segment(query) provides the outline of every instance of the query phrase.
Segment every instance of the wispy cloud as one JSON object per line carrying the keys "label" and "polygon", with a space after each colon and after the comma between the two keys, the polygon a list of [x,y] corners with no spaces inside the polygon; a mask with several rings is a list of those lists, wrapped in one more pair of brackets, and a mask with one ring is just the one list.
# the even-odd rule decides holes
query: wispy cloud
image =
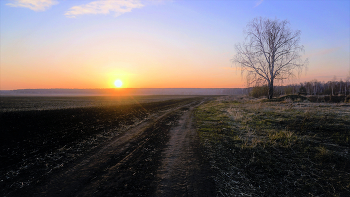
{"label": "wispy cloud", "polygon": [[71,7],[64,15],[68,16],[66,17],[74,18],[78,15],[91,14],[107,14],[114,13],[115,17],[125,13],[130,12],[131,12],[131,10],[136,8],[140,8],[144,6],[139,0],[97,0],[99,1],[94,1],[87,4],[76,6]]}
{"label": "wispy cloud", "polygon": [[263,1],[264,0],[260,0],[258,1],[257,1],[254,7],[256,7],[260,5]]}
{"label": "wispy cloud", "polygon": [[28,8],[35,11],[44,11],[54,5],[58,3],[56,0],[10,0],[13,2],[5,4],[12,7],[23,7]]}

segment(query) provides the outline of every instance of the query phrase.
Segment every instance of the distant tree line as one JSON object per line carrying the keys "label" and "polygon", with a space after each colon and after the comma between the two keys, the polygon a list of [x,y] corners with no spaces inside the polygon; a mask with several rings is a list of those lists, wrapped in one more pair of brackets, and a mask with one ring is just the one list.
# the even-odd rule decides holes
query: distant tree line
{"label": "distant tree line", "polygon": [[[350,76],[344,82],[342,79],[338,80],[334,77],[333,80],[327,82],[323,82],[315,80],[310,81],[297,84],[292,84],[285,86],[274,86],[274,98],[282,95],[292,95],[296,94],[313,95],[319,95],[342,96],[346,96],[350,95]],[[258,86],[249,88],[249,95],[257,98],[268,95],[268,85]]]}

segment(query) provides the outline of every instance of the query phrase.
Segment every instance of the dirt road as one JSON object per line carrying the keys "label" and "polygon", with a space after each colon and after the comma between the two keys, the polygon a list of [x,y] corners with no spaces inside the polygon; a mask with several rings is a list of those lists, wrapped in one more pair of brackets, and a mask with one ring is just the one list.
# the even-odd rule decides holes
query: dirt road
{"label": "dirt road", "polygon": [[152,114],[144,121],[131,129],[127,129],[99,148],[59,170],[42,180],[23,189],[9,193],[9,196],[122,196],[215,196],[214,190],[215,190],[209,169],[206,163],[202,158],[202,154],[197,134],[194,128],[192,118],[192,114],[194,107],[200,105],[206,98],[200,98],[180,103],[173,107],[162,110]]}
{"label": "dirt road", "polygon": [[215,191],[214,184],[210,178],[210,174],[209,167],[203,159],[201,153],[199,142],[198,135],[194,127],[192,118],[193,106],[190,106],[180,118],[177,125],[170,130],[170,138],[165,149],[162,153],[162,159],[161,166],[157,172],[157,179],[158,177],[156,196],[215,196],[214,189]]}

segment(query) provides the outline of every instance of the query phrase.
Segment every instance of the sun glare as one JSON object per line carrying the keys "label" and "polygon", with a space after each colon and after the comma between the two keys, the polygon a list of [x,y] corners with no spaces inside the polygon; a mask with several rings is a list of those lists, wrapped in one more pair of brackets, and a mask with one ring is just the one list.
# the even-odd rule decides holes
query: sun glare
{"label": "sun glare", "polygon": [[121,80],[119,80],[119,79],[115,81],[114,84],[117,88],[123,87],[122,86],[123,84]]}

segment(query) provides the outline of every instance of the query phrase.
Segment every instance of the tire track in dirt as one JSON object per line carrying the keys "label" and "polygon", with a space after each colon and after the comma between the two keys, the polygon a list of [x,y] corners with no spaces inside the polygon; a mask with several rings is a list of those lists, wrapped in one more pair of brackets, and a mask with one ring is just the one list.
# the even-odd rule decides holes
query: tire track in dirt
{"label": "tire track in dirt", "polygon": [[195,98],[188,98],[184,99],[175,99],[158,102],[151,102],[142,104],[114,106],[78,108],[62,110],[26,111],[10,112],[0,113],[0,130],[2,130],[0,162],[0,196],[19,196],[18,193],[31,195],[25,192],[47,181],[54,175],[71,168],[73,164],[90,156],[117,136],[149,119],[152,116],[156,117],[170,110],[197,99]]}
{"label": "tire track in dirt", "polygon": [[[159,168],[163,149],[170,138],[169,131],[183,115],[185,109],[193,109],[193,106],[198,104],[201,99],[184,103],[166,111],[161,114],[155,114],[148,120],[118,136],[109,143],[85,159],[81,160],[68,169],[59,173],[52,175],[47,182],[20,192],[13,195],[36,196],[124,196],[128,195],[137,196],[151,196],[155,194],[157,187],[156,177],[158,166]],[[185,114],[189,114],[186,110]]]}
{"label": "tire track in dirt", "polygon": [[177,125],[170,130],[170,138],[165,149],[162,153],[162,164],[157,173],[157,180],[158,184],[155,196],[215,196],[215,188],[213,180],[211,178],[210,168],[203,159],[199,141],[199,138],[193,123],[193,110],[195,106],[191,106],[181,117]]}

